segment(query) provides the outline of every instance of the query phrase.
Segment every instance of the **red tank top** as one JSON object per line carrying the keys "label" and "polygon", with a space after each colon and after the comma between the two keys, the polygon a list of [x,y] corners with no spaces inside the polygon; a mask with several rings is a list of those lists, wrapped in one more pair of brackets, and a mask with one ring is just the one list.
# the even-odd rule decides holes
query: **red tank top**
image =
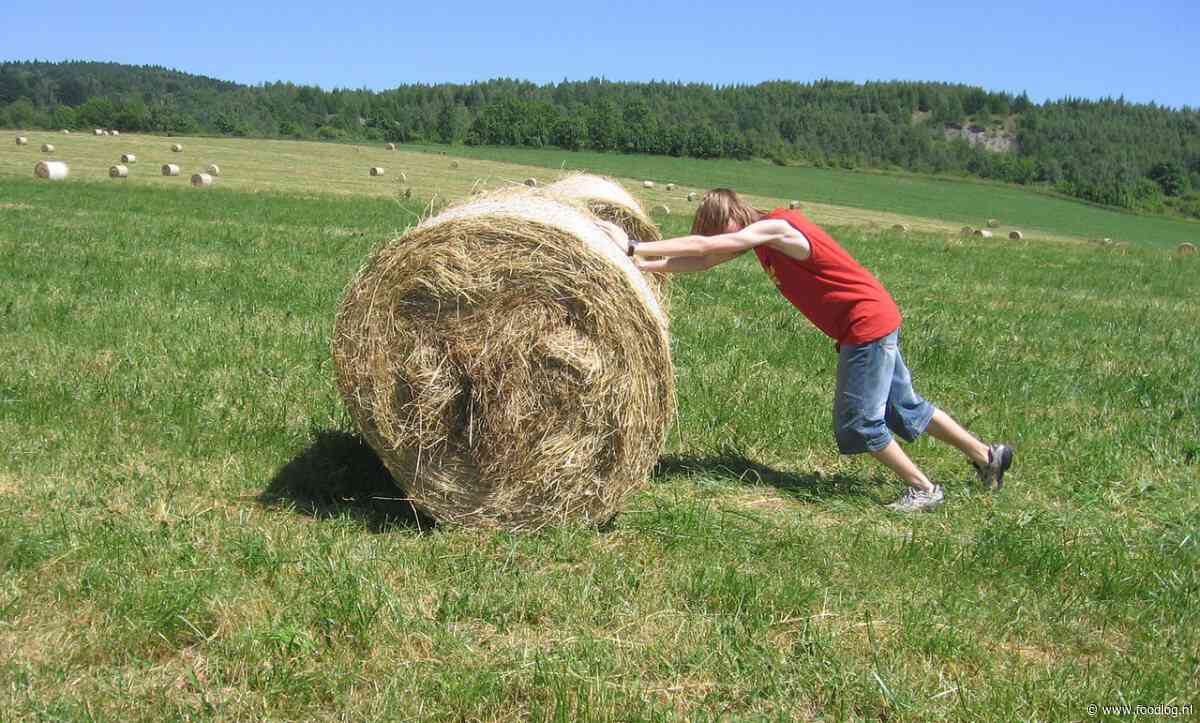
{"label": "red tank top", "polygon": [[876,340],[899,328],[902,320],[899,310],[891,296],[877,279],[857,262],[829,235],[800,212],[778,208],[765,218],[785,220],[807,237],[812,254],[802,262],[767,245],[756,246],[754,250],[762,265],[784,297],[805,315],[817,328],[843,345],[859,344]]}

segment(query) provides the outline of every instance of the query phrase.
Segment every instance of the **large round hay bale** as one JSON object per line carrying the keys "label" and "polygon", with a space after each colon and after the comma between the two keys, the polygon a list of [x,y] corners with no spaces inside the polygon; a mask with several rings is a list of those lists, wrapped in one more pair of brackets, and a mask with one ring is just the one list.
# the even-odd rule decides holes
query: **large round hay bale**
{"label": "large round hay bale", "polygon": [[988,219],[986,225],[990,228],[998,228],[999,224],[999,220],[992,218],[994,219]]}
{"label": "large round hay bale", "polygon": [[96,136],[100,136],[105,135],[105,132],[101,129],[94,129],[94,135]]}
{"label": "large round hay bale", "polygon": [[47,153],[51,153],[55,151],[55,146],[48,143],[46,143],[41,146],[41,151]]}
{"label": "large round hay bale", "polygon": [[1182,242],[1177,248],[1177,252],[1181,255],[1191,255],[1196,253],[1197,249],[1196,245],[1189,242]]}
{"label": "large round hay bale", "polygon": [[628,494],[644,483],[658,459],[672,411],[674,378],[665,317],[637,268],[582,208],[521,190],[488,195],[442,212],[375,252],[348,288],[337,313],[332,344],[338,387],[359,429],[415,505],[442,523],[530,529],[561,523],[599,524],[613,517]]}
{"label": "large round hay bale", "polygon": [[789,202],[788,208],[792,210],[797,210],[801,209],[801,203],[797,200],[793,200]]}
{"label": "large round hay bale", "polygon": [[536,178],[531,177],[526,179],[522,182],[526,187],[536,188],[538,185]]}
{"label": "large round hay bale", "polygon": [[37,178],[52,180],[61,180],[67,178],[69,171],[68,165],[64,162],[58,161],[39,161],[35,166],[34,171]]}
{"label": "large round hay bale", "polygon": [[[610,178],[588,174],[576,173],[567,176],[545,187],[544,194],[583,203],[597,217],[621,227],[630,238],[639,241],[661,241],[661,233],[640,204],[624,187]],[[668,303],[669,289],[669,274],[646,273],[645,277],[664,309]]]}
{"label": "large round hay bale", "polygon": [[122,154],[120,159],[123,164],[136,163],[136,154],[127,153],[126,154]]}
{"label": "large round hay bale", "polygon": [[177,143],[173,144],[172,144],[171,148],[172,152],[182,152],[183,148],[182,144]]}
{"label": "large round hay bale", "polygon": [[1024,236],[1022,232],[1018,230],[1014,230],[1009,233],[1009,240],[1023,240]]}
{"label": "large round hay bale", "polygon": [[109,136],[111,131],[104,129],[101,130],[101,135],[105,136]]}
{"label": "large round hay bale", "polygon": [[119,130],[114,129],[109,132],[113,136],[119,136],[120,134]]}
{"label": "large round hay bale", "polygon": [[386,144],[386,149],[390,151],[395,151],[396,149],[396,144],[390,142]]}
{"label": "large round hay bale", "polygon": [[26,145],[29,143],[27,137],[21,136],[17,136],[15,139],[15,144],[19,146]]}
{"label": "large round hay bale", "polygon": [[109,172],[110,178],[128,178],[128,168],[124,165],[118,164],[110,167]]}
{"label": "large round hay bale", "polygon": [[655,187],[655,183],[649,180],[645,180],[643,183],[643,188],[648,189],[652,189]]}
{"label": "large round hay bale", "polygon": [[993,232],[988,229],[976,229],[974,232],[974,236],[979,237],[990,238],[993,236]]}
{"label": "large round hay bale", "polygon": [[373,177],[381,176],[385,175],[385,169],[381,167],[371,167],[369,171],[369,175]]}
{"label": "large round hay bale", "polygon": [[217,164],[213,163],[208,165],[204,172],[214,177],[217,177],[221,175],[221,169]]}
{"label": "large round hay bale", "polygon": [[178,176],[180,173],[180,167],[175,164],[164,164],[161,168],[162,176]]}
{"label": "large round hay bale", "polygon": [[197,187],[208,187],[213,185],[214,180],[212,176],[206,173],[192,174],[190,181],[192,186]]}

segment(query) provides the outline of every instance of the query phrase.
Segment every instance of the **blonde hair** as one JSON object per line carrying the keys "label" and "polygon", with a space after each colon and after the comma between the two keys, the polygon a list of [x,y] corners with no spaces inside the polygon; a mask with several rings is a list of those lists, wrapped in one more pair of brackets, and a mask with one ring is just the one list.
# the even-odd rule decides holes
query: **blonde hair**
{"label": "blonde hair", "polygon": [[735,191],[727,188],[716,188],[705,194],[695,215],[691,233],[695,235],[711,236],[725,233],[730,220],[734,221],[743,228],[763,218],[767,213],[742,201]]}

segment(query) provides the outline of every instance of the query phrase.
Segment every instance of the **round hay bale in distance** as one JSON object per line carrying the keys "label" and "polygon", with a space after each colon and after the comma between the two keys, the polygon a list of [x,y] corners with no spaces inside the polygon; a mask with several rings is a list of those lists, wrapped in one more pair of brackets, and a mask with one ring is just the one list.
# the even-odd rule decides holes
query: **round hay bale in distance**
{"label": "round hay bale in distance", "polygon": [[121,155],[120,159],[122,164],[128,164],[136,162],[136,155],[131,153],[127,153]]}
{"label": "round hay bale in distance", "polygon": [[178,176],[180,173],[180,167],[175,164],[164,164],[161,168],[161,172],[163,176]]}
{"label": "round hay bale in distance", "polygon": [[373,177],[385,175],[385,169],[381,167],[371,167],[369,171],[369,175]]}
{"label": "round hay bale in distance", "polygon": [[637,268],[583,209],[541,194],[509,191],[489,195],[446,210],[376,251],[351,283],[337,311],[332,344],[338,387],[358,428],[415,505],[442,523],[527,530],[562,523],[601,524],[617,513],[627,496],[645,482],[657,461],[673,409],[674,382],[665,317]]}
{"label": "round hay bale in distance", "polygon": [[793,200],[789,202],[788,208],[791,210],[796,210],[801,209],[801,203],[797,200]]}
{"label": "round hay bale in distance", "polygon": [[1181,255],[1191,255],[1196,253],[1197,249],[1196,245],[1189,242],[1182,242],[1177,248],[1177,252]]}
{"label": "round hay bale in distance", "polygon": [[644,180],[642,186],[646,189],[653,189],[655,186],[655,182],[648,180]]}
{"label": "round hay bale in distance", "polygon": [[212,176],[206,173],[198,173],[192,175],[190,180],[192,187],[208,187],[213,185],[214,180]]}
{"label": "round hay bale in distance", "polygon": [[979,237],[990,238],[993,236],[993,232],[988,229],[976,229],[974,232],[974,236]]}
{"label": "round hay bale in distance", "polygon": [[172,152],[182,152],[183,148],[182,144],[177,143],[173,144],[172,144],[171,148]]}
{"label": "round hay bale in distance", "polygon": [[[584,204],[590,212],[600,219],[617,225],[632,239],[642,241],[661,241],[661,233],[640,204],[626,189],[613,179],[591,174],[573,173],[545,187],[544,194]],[[645,273],[644,277],[655,293],[661,306],[665,309],[669,301],[670,274]]]}
{"label": "round hay bale in distance", "polygon": [[110,167],[109,172],[109,178],[128,178],[128,168],[124,165],[118,164]]}
{"label": "round hay bale in distance", "polygon": [[1014,230],[1009,233],[1009,240],[1023,240],[1024,236],[1022,232],[1018,230]]}
{"label": "round hay bale in distance", "polygon": [[17,136],[15,139],[15,143],[17,146],[28,145],[28,138],[23,136]]}
{"label": "round hay bale in distance", "polygon": [[119,136],[120,134],[119,130],[114,129],[109,132],[113,136]]}
{"label": "round hay bale in distance", "polygon": [[908,225],[904,224],[896,224],[892,226],[892,230],[902,232],[908,232],[910,229]]}
{"label": "round hay bale in distance", "polygon": [[651,216],[670,216],[670,209],[667,205],[663,204],[655,205],[651,210]]}
{"label": "round hay bale in distance", "polygon": [[62,134],[67,135],[71,134],[71,131],[68,129],[62,129],[61,132]]}
{"label": "round hay bale in distance", "polygon": [[667,184],[666,185],[666,190],[669,191],[674,191],[676,187],[674,183],[669,183]]}
{"label": "round hay bale in distance", "polygon": [[390,151],[395,151],[396,149],[396,144],[390,142],[386,144],[386,149]]}
{"label": "round hay bale in distance", "polygon": [[693,192],[689,192],[687,195],[687,201],[692,202],[696,201],[697,197],[697,193]]}
{"label": "round hay bale in distance", "polygon": [[532,177],[524,179],[523,183],[526,187],[536,188],[538,185],[537,179]]}
{"label": "round hay bale in distance", "polygon": [[62,180],[68,177],[69,171],[68,165],[64,162],[58,161],[39,161],[34,168],[35,177],[50,180]]}
{"label": "round hay bale in distance", "polygon": [[221,169],[217,164],[213,163],[208,165],[204,172],[214,177],[217,177],[221,175]]}
{"label": "round hay bale in distance", "polygon": [[41,152],[51,153],[55,151],[55,147],[52,144],[46,143],[41,146]]}
{"label": "round hay bale in distance", "polygon": [[452,161],[450,165],[451,170],[452,169],[458,169],[460,165],[458,161]]}
{"label": "round hay bale in distance", "polygon": [[94,135],[98,137],[99,136],[105,135],[105,132],[101,129],[94,129]]}
{"label": "round hay bale in distance", "polygon": [[988,219],[986,225],[990,228],[998,228],[1000,222],[996,219]]}

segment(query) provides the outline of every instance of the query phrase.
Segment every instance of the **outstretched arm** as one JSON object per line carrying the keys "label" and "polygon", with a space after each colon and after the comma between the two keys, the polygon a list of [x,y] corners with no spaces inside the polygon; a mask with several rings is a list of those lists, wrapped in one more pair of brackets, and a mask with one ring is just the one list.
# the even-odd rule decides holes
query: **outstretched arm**
{"label": "outstretched arm", "polygon": [[659,241],[637,243],[633,252],[638,257],[659,256],[674,258],[693,258],[697,257],[734,256],[759,245],[770,244],[791,256],[801,259],[807,258],[810,252],[808,241],[801,233],[785,221],[776,219],[769,219],[754,223],[737,232],[711,236],[692,235]]}
{"label": "outstretched arm", "polygon": [[719,264],[734,258],[739,254],[715,254],[707,256],[700,256],[646,259],[637,256],[633,257],[640,270],[657,273],[678,273],[697,272],[707,270]]}

